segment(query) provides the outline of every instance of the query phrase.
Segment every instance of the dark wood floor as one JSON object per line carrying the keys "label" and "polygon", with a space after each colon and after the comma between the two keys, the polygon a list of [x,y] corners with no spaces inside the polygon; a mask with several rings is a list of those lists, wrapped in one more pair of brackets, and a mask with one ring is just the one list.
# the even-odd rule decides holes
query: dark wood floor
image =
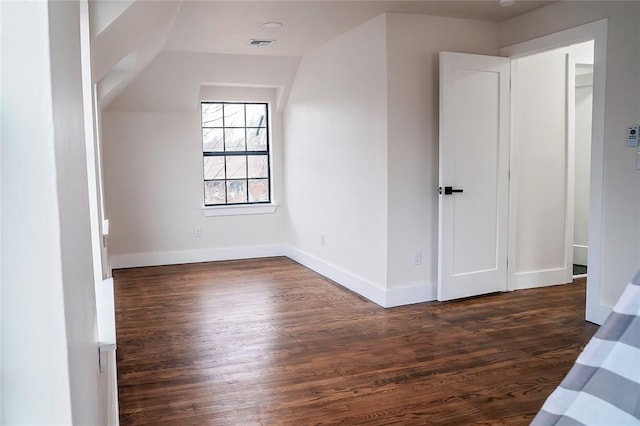
{"label": "dark wood floor", "polygon": [[229,425],[426,424],[528,424],[548,395],[557,386],[597,327],[584,321],[585,281],[561,286],[492,295],[448,303],[433,302],[384,310],[286,258],[266,259],[115,270],[118,375],[121,424]]}

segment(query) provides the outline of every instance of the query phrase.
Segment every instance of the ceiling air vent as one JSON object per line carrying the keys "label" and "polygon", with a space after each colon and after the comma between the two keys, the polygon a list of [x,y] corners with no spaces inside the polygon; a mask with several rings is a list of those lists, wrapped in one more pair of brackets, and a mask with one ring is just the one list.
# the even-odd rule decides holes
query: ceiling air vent
{"label": "ceiling air vent", "polygon": [[274,42],[276,40],[266,39],[252,39],[249,41],[249,45],[258,47],[262,47],[267,46]]}

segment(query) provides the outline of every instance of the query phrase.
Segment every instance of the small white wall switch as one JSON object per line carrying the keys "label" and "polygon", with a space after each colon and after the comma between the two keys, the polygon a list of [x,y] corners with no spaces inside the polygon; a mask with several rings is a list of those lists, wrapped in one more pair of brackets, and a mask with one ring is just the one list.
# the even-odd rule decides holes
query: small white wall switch
{"label": "small white wall switch", "polygon": [[198,226],[195,227],[195,233],[194,231],[195,237],[201,237],[201,228]]}
{"label": "small white wall switch", "polygon": [[640,127],[639,125],[629,126],[627,140],[628,138],[628,146],[631,147],[638,147],[639,145],[639,137]]}
{"label": "small white wall switch", "polygon": [[418,250],[414,252],[413,258],[413,262],[414,266],[418,266],[422,264],[422,252],[419,250]]}

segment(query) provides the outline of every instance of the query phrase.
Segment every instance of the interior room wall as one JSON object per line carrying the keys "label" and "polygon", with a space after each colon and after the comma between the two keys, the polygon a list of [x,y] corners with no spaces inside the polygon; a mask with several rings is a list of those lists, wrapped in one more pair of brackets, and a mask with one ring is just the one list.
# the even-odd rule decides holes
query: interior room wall
{"label": "interior room wall", "polygon": [[100,372],[97,362],[97,317],[96,313],[90,219],[85,137],[83,115],[83,89],[81,84],[80,11],[79,2],[54,2],[49,5],[49,16],[53,113],[61,254],[69,370],[73,423],[78,424],[102,424],[106,408],[100,388]]}
{"label": "interior room wall", "polygon": [[[271,103],[273,178],[275,202],[281,201],[283,172],[282,167],[282,115],[278,110],[284,87],[289,86],[298,65],[298,58],[242,57],[234,55],[180,54],[173,52],[162,55],[115,99],[113,103],[102,115],[106,213],[110,221],[109,252],[112,267],[119,267],[215,260],[239,257],[251,257],[281,254],[284,237],[282,206],[271,214],[206,217],[202,209],[203,199],[200,103],[202,84],[207,85],[202,94],[210,99],[219,96],[227,100],[267,101]],[[196,238],[195,227],[200,227],[201,236]]]}
{"label": "interior room wall", "polygon": [[308,264],[314,262],[332,273],[347,273],[349,279],[374,291],[385,287],[387,270],[387,80],[386,16],[381,15],[341,35],[302,58],[285,113],[285,159],[286,175],[285,184],[287,240],[293,251],[292,256]]}
{"label": "interior room wall", "polygon": [[[2,181],[2,334],[2,423],[71,423],[71,406],[68,369],[57,206],[57,190],[55,180],[55,156],[52,124],[50,66],[48,53],[45,47],[48,43],[48,12],[46,3],[31,3],[3,2],[0,30],[2,34]],[[22,40],[19,46],[9,40]],[[38,241],[37,246],[31,246],[31,241]],[[41,102],[32,103],[31,98]],[[47,348],[45,357],[42,348]]]}
{"label": "interior room wall", "polygon": [[[438,193],[438,133],[439,95],[438,56],[440,51],[448,51],[492,55],[499,54],[497,23],[419,15],[389,13],[387,18],[388,119],[388,284],[390,288],[417,285],[426,289],[422,295],[434,299],[437,284]],[[414,265],[415,256],[422,257],[421,265]]]}
{"label": "interior room wall", "polygon": [[102,424],[106,414],[99,396],[96,330],[87,188],[82,116],[82,95],[80,83],[79,12],[77,2],[3,2],[0,26],[2,34],[2,109],[2,289],[2,424]]}
{"label": "interior room wall", "polygon": [[606,88],[604,134],[604,159],[602,245],[600,303],[604,306],[613,306],[626,284],[637,270],[640,257],[640,180],[634,163],[636,149],[626,147],[626,128],[638,120],[638,101],[640,97],[639,28],[636,17],[640,15],[640,2],[557,2],[500,24],[500,42],[502,46],[507,46],[601,19],[608,18],[607,33]]}

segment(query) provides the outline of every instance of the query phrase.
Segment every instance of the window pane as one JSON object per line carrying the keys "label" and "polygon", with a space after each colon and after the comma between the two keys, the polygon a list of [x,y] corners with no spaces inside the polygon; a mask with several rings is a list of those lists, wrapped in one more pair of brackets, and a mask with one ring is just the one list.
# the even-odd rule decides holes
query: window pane
{"label": "window pane", "polygon": [[245,129],[225,129],[225,151],[245,151]]}
{"label": "window pane", "polygon": [[244,104],[224,104],[224,127],[245,127]]}
{"label": "window pane", "polygon": [[265,155],[252,155],[248,157],[248,178],[268,178],[268,157]]}
{"label": "window pane", "polygon": [[222,127],[222,104],[214,104],[202,103],[202,127]]}
{"label": "window pane", "polygon": [[227,181],[227,203],[243,203],[247,202],[247,195],[246,190],[247,180],[233,180],[231,181]]}
{"label": "window pane", "polygon": [[205,205],[216,204],[225,204],[226,200],[225,191],[225,181],[207,181],[209,182],[204,182],[205,186]]}
{"label": "window pane", "polygon": [[223,129],[215,129],[203,128],[203,151],[212,152],[217,152],[224,151],[223,133]]}
{"label": "window pane", "polygon": [[269,188],[268,179],[251,179],[248,181],[249,187],[249,202],[265,202],[269,201]]}
{"label": "window pane", "polygon": [[247,162],[246,156],[227,156],[226,159],[226,164],[227,168],[226,171],[226,175],[227,179],[243,178],[247,178],[246,160]]}
{"label": "window pane", "polygon": [[225,164],[224,157],[204,157],[204,180],[225,179]]}
{"label": "window pane", "polygon": [[267,137],[266,139],[267,132],[267,128],[247,128],[247,150],[252,151],[267,151]]}
{"label": "window pane", "polygon": [[260,104],[246,104],[246,127],[266,127],[266,105]]}

